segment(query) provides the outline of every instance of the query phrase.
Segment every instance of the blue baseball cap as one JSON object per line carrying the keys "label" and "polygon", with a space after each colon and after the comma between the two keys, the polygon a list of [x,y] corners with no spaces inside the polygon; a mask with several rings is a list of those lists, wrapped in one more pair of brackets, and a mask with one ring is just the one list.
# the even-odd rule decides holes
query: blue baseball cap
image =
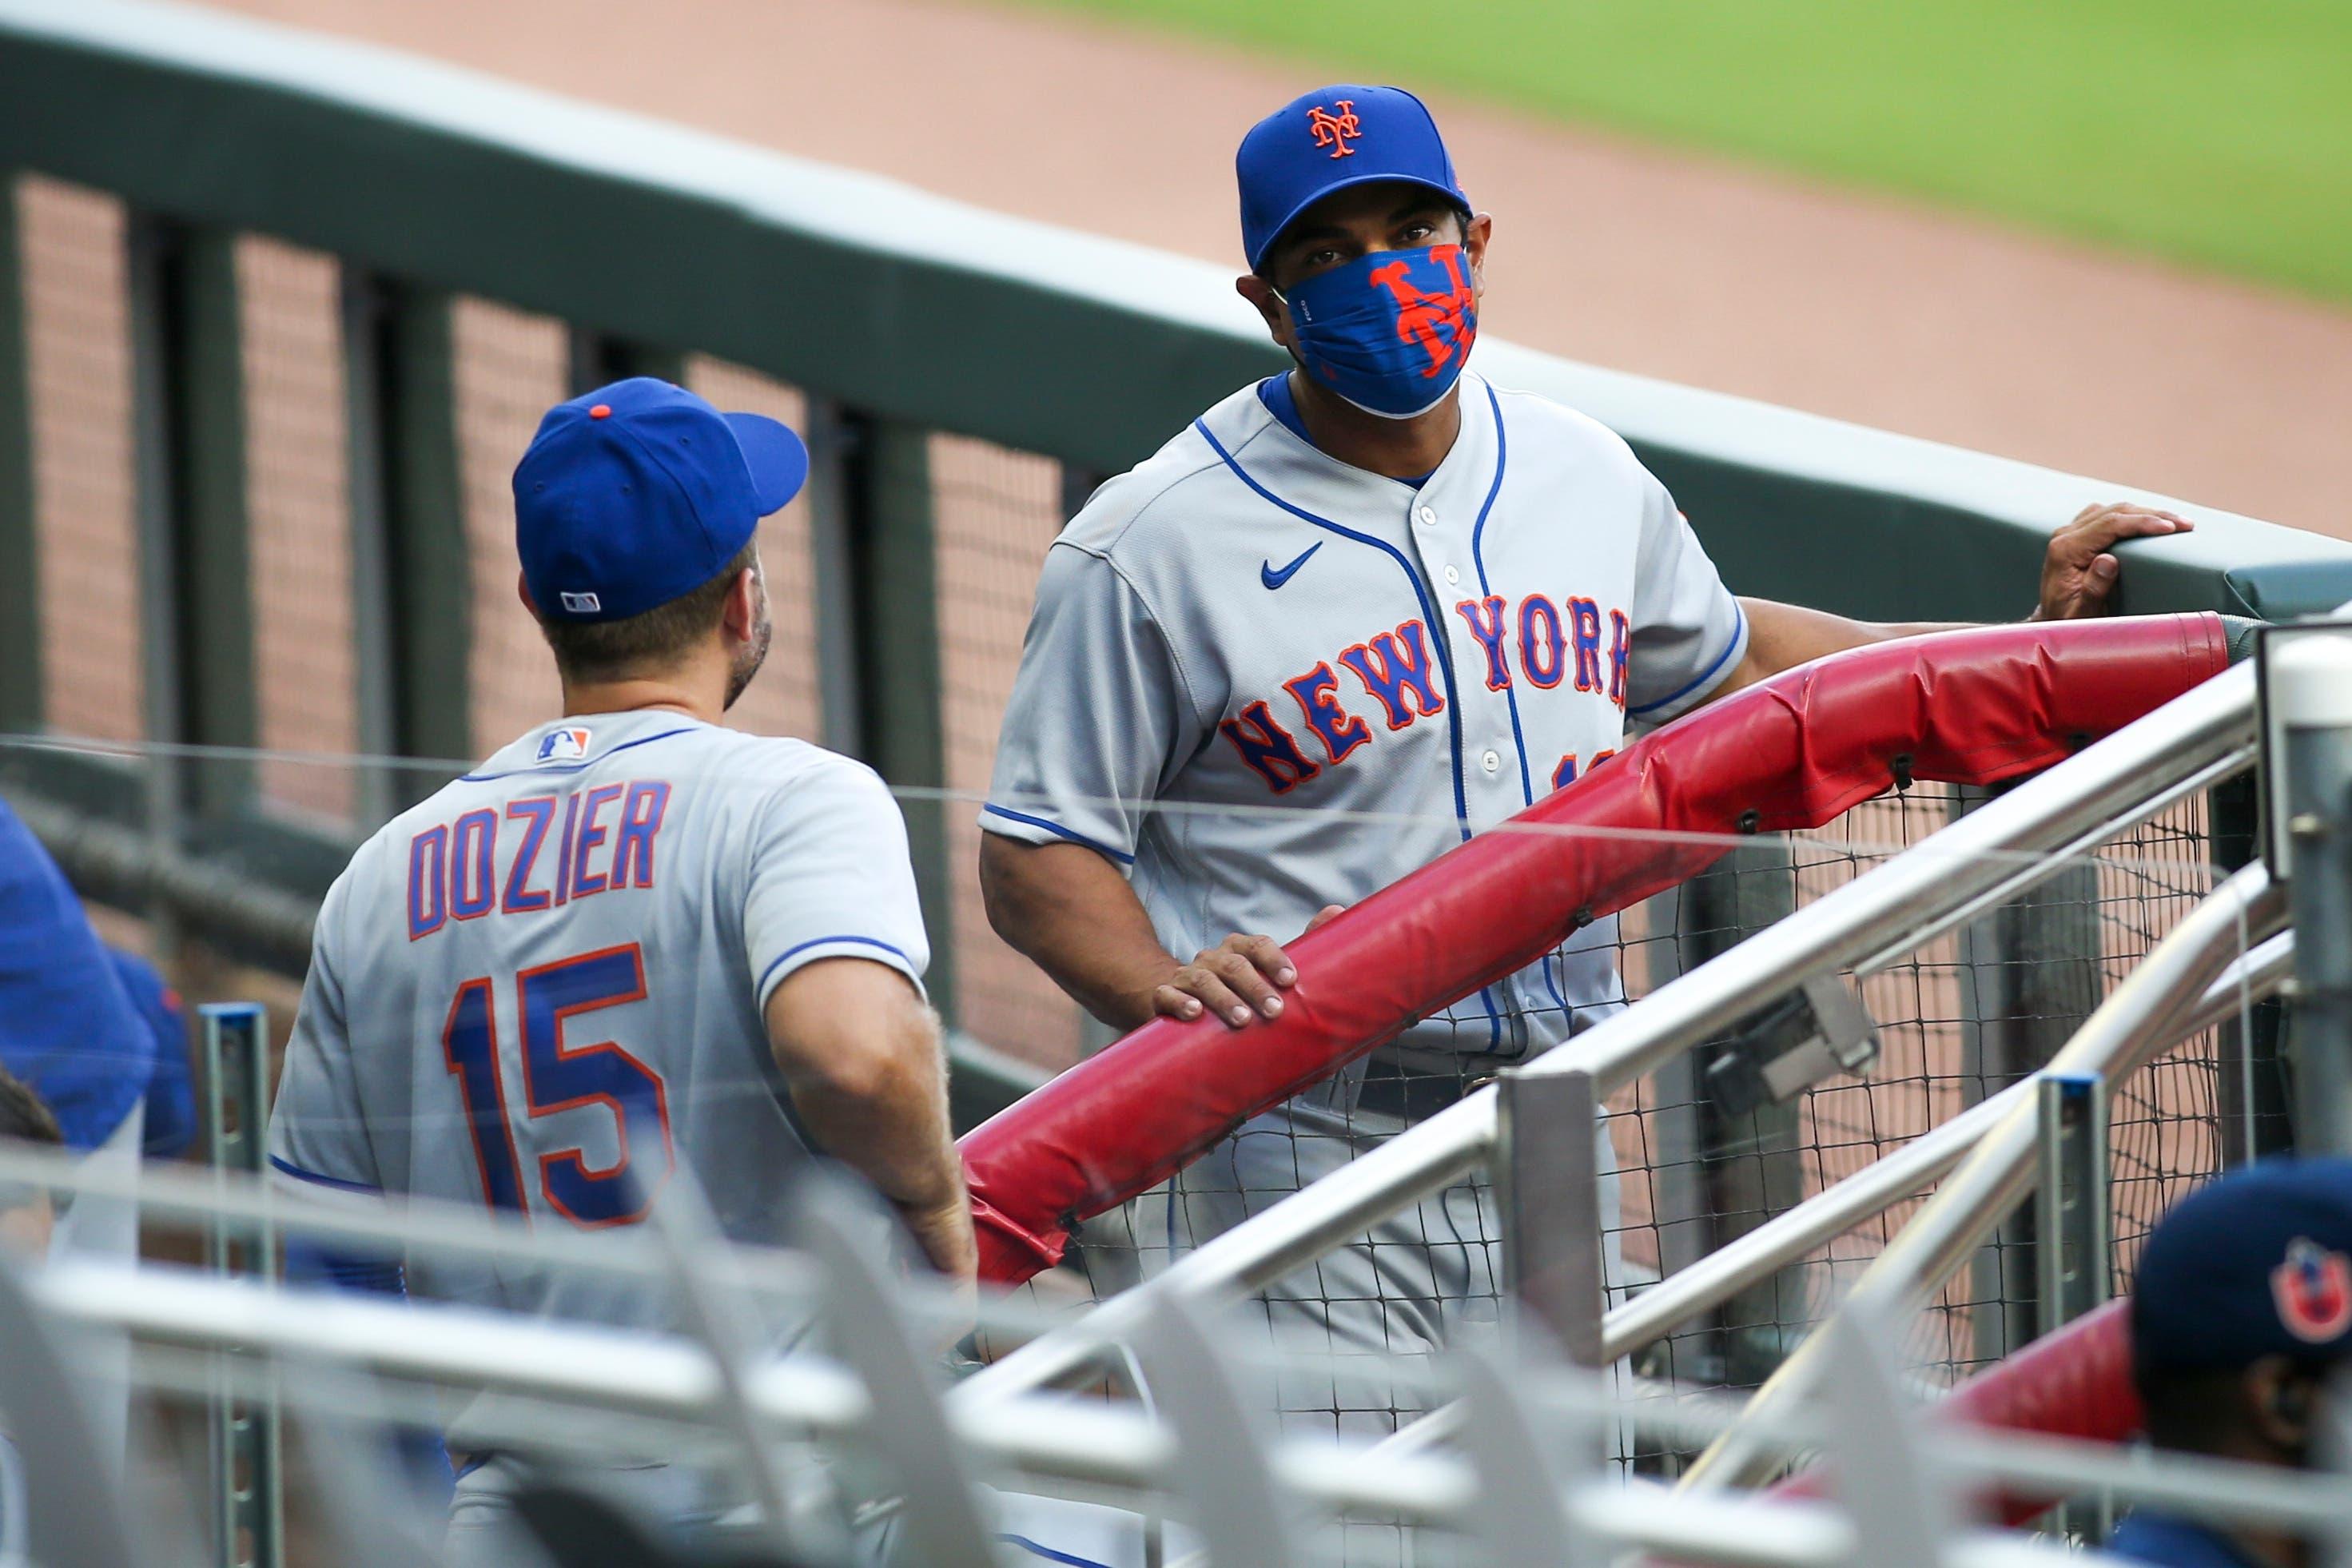
{"label": "blue baseball cap", "polygon": [[656,378],[621,380],[557,405],[545,416],[513,476],[517,547],[527,585],[542,617],[583,623],[625,619],[688,594],[715,576],[750,542],[761,519],[790,502],[809,472],[807,448],[790,427],[761,415],[720,412],[694,393]]}
{"label": "blue baseball cap", "polygon": [[1412,93],[1395,87],[1337,84],[1303,95],[1255,124],[1243,139],[1236,158],[1244,254],[1254,271],[1282,231],[1314,203],[1349,186],[1384,181],[1400,181],[1425,186],[1469,207],[1440,132],[1428,109]]}
{"label": "blue baseball cap", "polygon": [[2135,1365],[2142,1370],[2238,1371],[2270,1354],[2286,1355],[2303,1363],[2329,1363],[2352,1354],[2352,1158],[2268,1160],[2221,1176],[2182,1201],[2151,1231],[2137,1264],[2131,1310]]}

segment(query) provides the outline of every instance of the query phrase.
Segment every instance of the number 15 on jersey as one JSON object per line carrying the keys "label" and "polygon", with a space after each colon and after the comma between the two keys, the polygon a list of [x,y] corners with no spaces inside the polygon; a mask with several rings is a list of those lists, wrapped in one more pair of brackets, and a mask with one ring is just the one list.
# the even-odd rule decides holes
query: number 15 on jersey
{"label": "number 15 on jersey", "polygon": [[[536,1160],[539,1199],[583,1228],[625,1225],[641,1220],[676,1163],[663,1078],[614,1041],[568,1045],[566,1026],[579,1016],[645,999],[644,964],[639,944],[628,942],[520,971],[513,979],[514,1016],[520,1020],[522,1096],[528,1124],[567,1110],[601,1105],[614,1118],[616,1157],[609,1165],[593,1166],[579,1144],[542,1152]],[[444,1059],[461,1089],[486,1202],[494,1207],[530,1213],[523,1168],[499,1060],[497,983],[487,975],[459,984],[443,1031]]]}

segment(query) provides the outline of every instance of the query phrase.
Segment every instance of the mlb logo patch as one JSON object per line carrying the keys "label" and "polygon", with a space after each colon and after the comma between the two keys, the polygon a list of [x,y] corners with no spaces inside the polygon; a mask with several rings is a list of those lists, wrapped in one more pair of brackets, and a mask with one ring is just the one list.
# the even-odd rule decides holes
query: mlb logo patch
{"label": "mlb logo patch", "polygon": [[558,594],[564,611],[572,614],[595,614],[601,612],[601,600],[597,594],[591,592],[573,592],[564,591]]}
{"label": "mlb logo patch", "polygon": [[2334,1342],[2352,1327],[2352,1258],[2299,1237],[2290,1247],[2285,1259],[2271,1272],[2272,1293],[2283,1325],[2298,1339],[2315,1345]]}
{"label": "mlb logo patch", "polygon": [[554,730],[542,738],[538,750],[538,759],[541,763],[585,759],[591,742],[591,731],[584,727],[568,727]]}

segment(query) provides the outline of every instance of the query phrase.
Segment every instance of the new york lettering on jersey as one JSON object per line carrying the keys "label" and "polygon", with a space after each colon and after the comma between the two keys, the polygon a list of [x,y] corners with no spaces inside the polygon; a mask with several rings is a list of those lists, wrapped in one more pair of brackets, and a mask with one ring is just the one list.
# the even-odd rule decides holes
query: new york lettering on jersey
{"label": "new york lettering on jersey", "polygon": [[[1017,837],[1085,842],[1125,865],[1165,947],[1181,954],[1213,945],[1233,931],[1294,936],[1322,902],[1355,902],[1615,754],[1629,721],[1659,722],[1697,701],[1736,664],[1747,637],[1741,614],[1667,495],[1616,436],[1570,410],[1464,374],[1461,434],[1439,468],[1415,485],[1351,468],[1321,453],[1258,387],[1237,391],[1142,466],[1100,489],[1050,552],[982,826]],[[1571,1013],[1615,994],[1605,953],[1536,965],[1422,1031],[1452,1049],[1510,1049],[1501,1017],[1516,1014],[1563,1035]],[[1331,812],[1377,816],[1380,832],[1346,833]]]}

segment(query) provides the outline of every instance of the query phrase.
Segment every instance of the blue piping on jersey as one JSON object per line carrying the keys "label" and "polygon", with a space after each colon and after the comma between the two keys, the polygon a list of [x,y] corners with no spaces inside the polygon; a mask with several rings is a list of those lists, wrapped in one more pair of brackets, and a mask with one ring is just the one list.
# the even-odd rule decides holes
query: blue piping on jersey
{"label": "blue piping on jersey", "polygon": [[[1499,492],[1507,465],[1507,441],[1497,396],[1491,384],[1486,385],[1493,418],[1496,453],[1494,476],[1473,528],[1473,561],[1482,597],[1492,595],[1482,552],[1483,529]],[[1504,689],[1522,780],[1523,805],[1533,805],[1531,776],[1514,682]],[[1547,989],[1565,1016],[1570,1012],[1562,988],[1552,973],[1556,952],[1547,953],[1538,964]]]}
{"label": "blue piping on jersey", "polygon": [[1695,691],[1706,687],[1716,678],[1734,651],[1740,647],[1746,629],[1743,610],[1735,600],[1735,634],[1726,647],[1701,674],[1678,690],[1653,702],[1629,708],[1629,714],[1641,715],[1666,707]]}
{"label": "blue piping on jersey", "polygon": [[1105,1568],[1107,1566],[1093,1560],[1051,1549],[1021,1535],[1011,1533],[1000,1533],[997,1540],[1020,1548],[1049,1562],[1068,1565],[1072,1568]]}
{"label": "blue piping on jersey", "polygon": [[371,1184],[335,1178],[299,1167],[273,1153],[268,1156],[269,1164],[278,1171],[299,1180],[334,1189],[379,1195],[383,1189]]}
{"label": "blue piping on jersey", "polygon": [[776,957],[762,972],[754,994],[765,990],[768,978],[782,965],[795,956],[813,948],[839,943],[861,944],[882,950],[898,957],[911,972],[915,966],[909,955],[895,945],[877,938],[853,934],[839,934],[812,939],[796,944]]}
{"label": "blue piping on jersey", "polygon": [[574,773],[582,771],[624,751],[709,726],[681,726],[675,729],[616,744],[596,757],[568,763],[543,763],[500,773],[463,775],[458,782],[489,782],[537,773]]}
{"label": "blue piping on jersey", "polygon": [[985,804],[982,812],[1045,830],[1060,837],[1096,851],[1124,865],[1132,866],[1136,858],[1134,855],[1123,853],[1045,818],[1018,812],[992,804]]}
{"label": "blue piping on jersey", "polygon": [[[1276,495],[1248,473],[1209,430],[1203,419],[1196,418],[1192,425],[1221,460],[1255,494],[1295,516],[1329,532],[1378,549],[1391,558],[1403,573],[1420,606],[1446,684],[1446,708],[1458,830],[1465,844],[1471,838],[1463,774],[1463,744],[1460,711],[1460,690],[1452,664],[1447,626],[1436,614],[1421,574],[1401,551],[1386,542],[1333,522]],[[1478,993],[1490,1024],[1490,1047],[1499,1044],[1501,1033],[1497,1013],[1486,989]]]}

